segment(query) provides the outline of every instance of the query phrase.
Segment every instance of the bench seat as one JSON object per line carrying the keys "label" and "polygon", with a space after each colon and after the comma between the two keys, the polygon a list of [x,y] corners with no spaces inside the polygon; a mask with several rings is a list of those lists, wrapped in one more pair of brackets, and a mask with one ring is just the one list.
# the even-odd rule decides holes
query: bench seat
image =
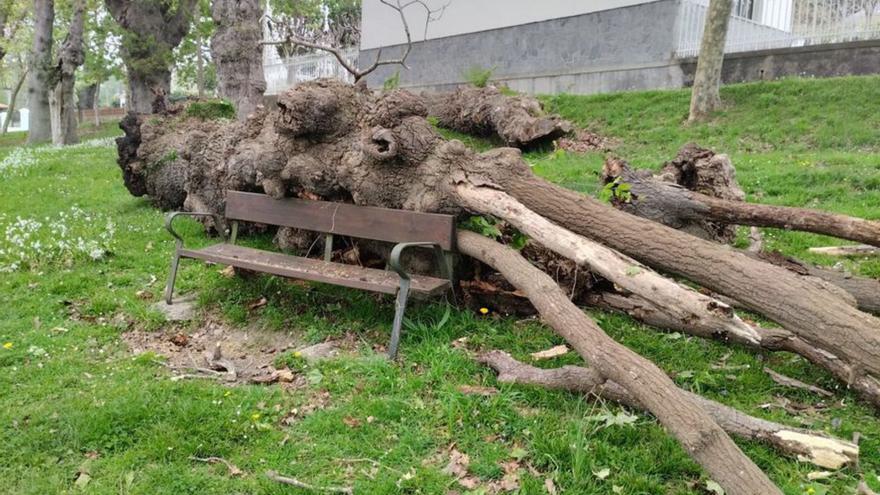
{"label": "bench seat", "polygon": [[[394,272],[295,256],[229,244],[217,244],[200,249],[183,249],[179,252],[181,257],[197,259],[254,271],[303,280],[326,283],[386,294],[395,294],[399,286],[399,276]],[[411,290],[416,294],[427,297],[443,294],[450,288],[450,280],[411,274]]]}

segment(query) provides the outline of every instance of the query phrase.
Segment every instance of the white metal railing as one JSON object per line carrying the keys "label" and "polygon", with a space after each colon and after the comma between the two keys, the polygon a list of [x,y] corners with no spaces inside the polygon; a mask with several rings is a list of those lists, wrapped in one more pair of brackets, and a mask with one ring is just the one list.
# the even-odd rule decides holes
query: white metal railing
{"label": "white metal railing", "polygon": [[[880,0],[734,0],[725,49],[727,53],[774,48],[820,44],[869,39],[880,39]],[[675,56],[684,57],[698,55],[709,0],[680,0]]]}
{"label": "white metal railing", "polygon": [[[311,54],[290,57],[286,59],[277,59],[263,65],[267,86],[266,94],[274,95],[300,83],[321,78],[334,78],[353,83],[353,76],[343,68],[333,54],[319,52]],[[358,50],[355,48],[344,51],[343,55],[347,62],[355,66],[357,65]]]}

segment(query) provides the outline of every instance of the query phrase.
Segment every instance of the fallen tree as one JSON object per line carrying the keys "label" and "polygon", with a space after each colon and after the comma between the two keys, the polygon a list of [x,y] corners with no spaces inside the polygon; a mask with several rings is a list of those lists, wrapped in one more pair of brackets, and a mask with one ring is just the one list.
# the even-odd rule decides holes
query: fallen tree
{"label": "fallen tree", "polygon": [[[804,208],[765,205],[744,202],[742,192],[738,186],[730,187],[730,182],[735,183],[732,165],[726,155],[717,155],[711,151],[688,145],[683,148],[675,159],[665,165],[658,176],[652,176],[650,171],[638,171],[631,169],[625,161],[617,159],[607,160],[603,171],[605,182],[617,181],[628,184],[631,197],[628,201],[621,201],[620,208],[624,211],[693,233],[692,226],[713,223],[725,226],[743,225],[798,230],[833,236],[880,247],[880,222]],[[699,181],[708,177],[721,181],[720,187],[708,187]],[[701,168],[713,167],[712,173],[700,173]]]}
{"label": "fallen tree", "polygon": [[[725,405],[686,391],[681,392],[702,408],[728,433],[741,438],[762,442],[772,446],[781,452],[829,469],[839,469],[845,465],[858,463],[859,447],[854,443],[812,431],[788,426],[752,416]],[[644,410],[645,406],[623,386],[604,377],[592,367],[564,366],[556,369],[543,369],[528,365],[501,351],[491,351],[477,355],[477,360],[495,370],[501,383],[529,385],[558,390],[572,391],[615,402],[631,408]]]}
{"label": "fallen tree", "polygon": [[[122,125],[127,134],[118,143],[125,184],[134,195],[149,195],[159,206],[222,214],[225,190],[259,191],[275,197],[302,196],[429,212],[495,214],[512,225],[536,227],[532,235],[542,234],[541,243],[604,274],[653,303],[659,303],[683,326],[695,318],[706,328],[725,328],[747,340],[763,337],[720,303],[652,273],[646,266],[677,274],[742,303],[780,323],[785,329],[783,340],[804,343],[802,353],[818,353],[841,370],[834,374],[853,384],[872,379],[880,367],[880,338],[878,320],[855,309],[841,294],[802,279],[787,270],[741,254],[726,247],[617,210],[608,205],[534,177],[517,149],[503,148],[477,154],[458,141],[443,140],[428,121],[424,99],[401,90],[374,95],[362,88],[331,81],[319,81],[299,86],[279,96],[276,110],[258,110],[241,123],[194,119],[184,108],[172,108],[163,118],[130,116]],[[526,294],[547,322],[568,340],[604,376],[621,384],[650,410],[729,493],[778,493],[733,444],[709,416],[682,394],[653,365],[616,344],[579,310],[549,277],[513,251],[473,234],[462,233],[460,251],[485,261]],[[490,207],[506,197],[510,208],[495,211]],[[523,214],[532,214],[542,221],[524,222]]]}

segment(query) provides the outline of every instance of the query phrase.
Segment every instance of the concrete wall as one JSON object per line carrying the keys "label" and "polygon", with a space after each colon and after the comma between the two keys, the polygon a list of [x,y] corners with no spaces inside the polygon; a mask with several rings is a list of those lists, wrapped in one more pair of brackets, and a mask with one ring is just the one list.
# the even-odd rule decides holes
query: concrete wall
{"label": "concrete wall", "polygon": [[[784,48],[732,54],[726,55],[722,69],[722,80],[724,84],[761,80],[770,80],[785,77],[830,77],[848,75],[867,75],[880,73],[880,40],[866,41]],[[683,82],[686,86],[692,85],[697,61],[693,58],[681,60],[681,70],[684,77]]]}
{"label": "concrete wall", "polygon": [[[404,11],[414,42],[495,29],[566,17],[642,3],[651,0],[423,0],[424,4],[438,12],[425,30],[427,11],[418,4],[409,5]],[[406,39],[399,13],[378,0],[362,0],[361,48],[368,49],[405,43]]]}
{"label": "concrete wall", "polygon": [[[384,66],[368,77],[368,83],[375,88],[400,69],[400,87],[432,90],[445,89],[467,82],[465,75],[470,68],[494,68],[493,80],[507,83],[512,89],[533,93],[549,93],[560,92],[589,93],[654,88],[681,87],[682,75],[678,62],[673,60],[678,4],[677,0],[660,0],[652,2],[515,26],[440,38],[414,44],[405,69],[394,66]],[[359,62],[362,67],[369,65],[375,57],[376,49],[365,49],[360,52]],[[384,56],[394,56],[402,52],[403,45],[383,49]]]}

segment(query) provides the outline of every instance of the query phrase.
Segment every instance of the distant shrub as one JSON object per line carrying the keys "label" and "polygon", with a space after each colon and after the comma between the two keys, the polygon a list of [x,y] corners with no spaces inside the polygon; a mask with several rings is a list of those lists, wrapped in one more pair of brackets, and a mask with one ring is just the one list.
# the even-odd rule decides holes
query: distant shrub
{"label": "distant shrub", "polygon": [[494,72],[495,67],[485,69],[475,66],[465,71],[464,76],[467,81],[474,86],[480,88],[486,87]]}
{"label": "distant shrub", "polygon": [[209,101],[201,101],[192,103],[187,107],[185,112],[188,117],[198,118],[204,120],[231,119],[235,117],[235,108],[230,102],[223,100],[211,100]]}
{"label": "distant shrub", "polygon": [[386,79],[383,83],[383,91],[390,91],[398,88],[400,83],[400,71],[398,70],[391,76]]}

